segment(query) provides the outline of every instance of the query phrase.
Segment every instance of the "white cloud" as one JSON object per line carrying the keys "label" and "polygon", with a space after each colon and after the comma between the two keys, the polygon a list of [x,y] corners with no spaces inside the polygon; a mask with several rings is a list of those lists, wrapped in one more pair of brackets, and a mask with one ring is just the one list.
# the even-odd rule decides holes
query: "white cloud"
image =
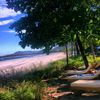
{"label": "white cloud", "polygon": [[5,34],[5,32],[10,34],[14,34],[17,35],[18,33],[14,30],[5,30],[0,32],[4,32]]}
{"label": "white cloud", "polygon": [[3,25],[4,25],[14,22],[14,19],[12,19],[8,20],[0,21],[0,26]]}
{"label": "white cloud", "polygon": [[13,33],[17,33],[13,30],[7,30],[5,31],[2,32]]}
{"label": "white cloud", "polygon": [[0,9],[0,18],[3,18],[11,16],[15,16],[21,14],[20,12],[16,12],[12,9],[9,9],[5,7],[1,6]]}
{"label": "white cloud", "polygon": [[25,32],[26,34],[26,30],[22,30],[23,35]]}

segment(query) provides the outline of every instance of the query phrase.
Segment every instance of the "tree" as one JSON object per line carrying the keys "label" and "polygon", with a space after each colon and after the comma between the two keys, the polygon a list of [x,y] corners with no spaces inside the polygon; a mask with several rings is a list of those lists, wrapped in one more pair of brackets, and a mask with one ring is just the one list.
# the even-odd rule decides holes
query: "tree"
{"label": "tree", "polygon": [[8,8],[11,8],[15,10],[16,11],[20,11],[26,15],[19,20],[11,25],[11,28],[14,28],[18,34],[21,40],[19,43],[24,49],[26,46],[30,46],[32,48],[41,48],[45,47],[45,50],[43,50],[48,52],[48,50],[49,50],[54,46],[58,44],[59,45],[66,45],[69,40],[73,40],[74,37],[76,37],[76,41],[79,46],[83,59],[85,63],[86,67],[88,67],[88,62],[86,57],[84,51],[80,38],[86,34],[88,34],[83,31],[86,30],[87,30],[87,26],[89,21],[89,18],[88,13],[90,12],[91,6],[95,1],[96,6],[98,1],[100,3],[99,1],[93,0],[87,0],[89,1],[83,0],[42,0],[6,0],[8,5]]}

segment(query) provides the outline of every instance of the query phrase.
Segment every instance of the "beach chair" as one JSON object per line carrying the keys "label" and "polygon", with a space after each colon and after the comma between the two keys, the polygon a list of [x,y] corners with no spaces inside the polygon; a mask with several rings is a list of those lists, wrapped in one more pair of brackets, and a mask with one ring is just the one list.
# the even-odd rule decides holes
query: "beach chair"
{"label": "beach chair", "polygon": [[99,92],[100,94],[100,80],[78,80],[76,81],[71,83],[71,85],[70,85],[72,90],[79,92],[77,91],[79,91],[83,92],[81,91],[88,92]]}
{"label": "beach chair", "polygon": [[71,82],[73,81],[80,80],[90,80],[98,78],[100,75],[100,70],[97,71],[93,73],[87,74],[78,74],[66,77],[67,80]]}

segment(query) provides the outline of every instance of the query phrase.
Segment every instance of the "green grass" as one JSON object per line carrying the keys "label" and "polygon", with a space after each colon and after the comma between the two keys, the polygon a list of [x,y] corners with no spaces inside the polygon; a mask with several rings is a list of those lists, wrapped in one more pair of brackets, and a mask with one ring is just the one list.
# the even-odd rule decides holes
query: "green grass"
{"label": "green grass", "polygon": [[18,82],[14,82],[13,84],[13,81],[10,85],[9,83],[9,86],[3,87],[0,88],[0,100],[41,100],[43,94],[43,90],[45,86],[46,88],[46,84],[42,82],[34,82],[34,83],[29,81],[27,82],[24,81],[20,83]]}
{"label": "green grass", "polygon": [[[79,68],[81,65],[83,68],[84,64],[83,60],[81,56],[78,56],[74,57],[70,57],[69,60],[69,67],[72,67]],[[94,62],[93,57],[94,56],[91,55],[87,56],[87,57],[89,64],[93,64]],[[100,57],[96,57],[96,62],[100,62]]]}
{"label": "green grass", "polygon": [[70,57],[69,60],[69,67],[73,67],[73,66],[77,68],[78,68],[78,67],[83,65],[83,62],[82,57],[78,56],[79,57]]}
{"label": "green grass", "polygon": [[[47,66],[40,66],[40,68],[35,70],[36,71],[32,70],[26,74],[22,76],[17,76],[12,78],[4,79],[0,79],[0,100],[41,100],[42,96],[43,98],[45,88],[47,88],[48,84],[43,81],[43,80],[48,79],[59,78],[59,77],[64,70],[65,65],[66,67],[66,62],[64,58],[63,60],[61,60],[51,63]],[[83,65],[83,62],[82,57],[70,57],[69,60],[69,67],[77,67],[77,68]],[[90,55],[89,57],[88,55],[88,59],[89,63],[93,63],[93,57]],[[98,57],[96,58],[97,62],[100,62],[100,57]]]}
{"label": "green grass", "polygon": [[40,66],[40,69],[34,70],[36,71],[33,70],[25,75],[19,77],[19,76],[14,77],[12,78],[4,79],[0,80],[1,84],[0,82],[0,100],[41,100],[41,99],[43,96],[44,92],[43,92],[46,87],[47,87],[47,83],[46,83],[41,80],[48,79],[49,79],[57,77],[61,75],[61,71],[63,70],[63,66],[65,66],[65,63],[63,59],[63,61],[59,60],[61,61],[57,61],[50,64],[46,67],[47,66],[42,67],[44,66]]}

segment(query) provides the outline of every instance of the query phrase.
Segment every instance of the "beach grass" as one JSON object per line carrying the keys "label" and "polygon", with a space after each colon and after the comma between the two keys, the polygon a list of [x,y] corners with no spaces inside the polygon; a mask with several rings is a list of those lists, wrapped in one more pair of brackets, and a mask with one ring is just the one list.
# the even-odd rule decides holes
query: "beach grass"
{"label": "beach grass", "polygon": [[[49,84],[45,81],[43,80],[53,80],[54,78],[58,78],[58,80],[60,76],[61,76],[64,71],[64,69],[66,65],[66,61],[64,58],[63,60],[59,60],[51,63],[46,66],[44,66],[40,65],[40,67],[35,69],[36,70],[32,70],[31,68],[30,72],[26,72],[28,73],[22,75],[23,76],[18,75],[18,74],[13,77],[6,78],[6,77],[0,80],[0,100],[43,100],[44,95],[47,95],[45,91],[45,90],[50,84],[49,82]],[[79,67],[83,65],[83,62],[81,57],[70,57],[69,60],[69,65],[72,67]],[[89,56],[88,57],[89,63],[93,63],[93,59],[91,55]],[[100,57],[98,57],[96,58],[97,62],[100,62]],[[21,74],[21,72],[19,73]],[[67,84],[67,81],[66,82]]]}

